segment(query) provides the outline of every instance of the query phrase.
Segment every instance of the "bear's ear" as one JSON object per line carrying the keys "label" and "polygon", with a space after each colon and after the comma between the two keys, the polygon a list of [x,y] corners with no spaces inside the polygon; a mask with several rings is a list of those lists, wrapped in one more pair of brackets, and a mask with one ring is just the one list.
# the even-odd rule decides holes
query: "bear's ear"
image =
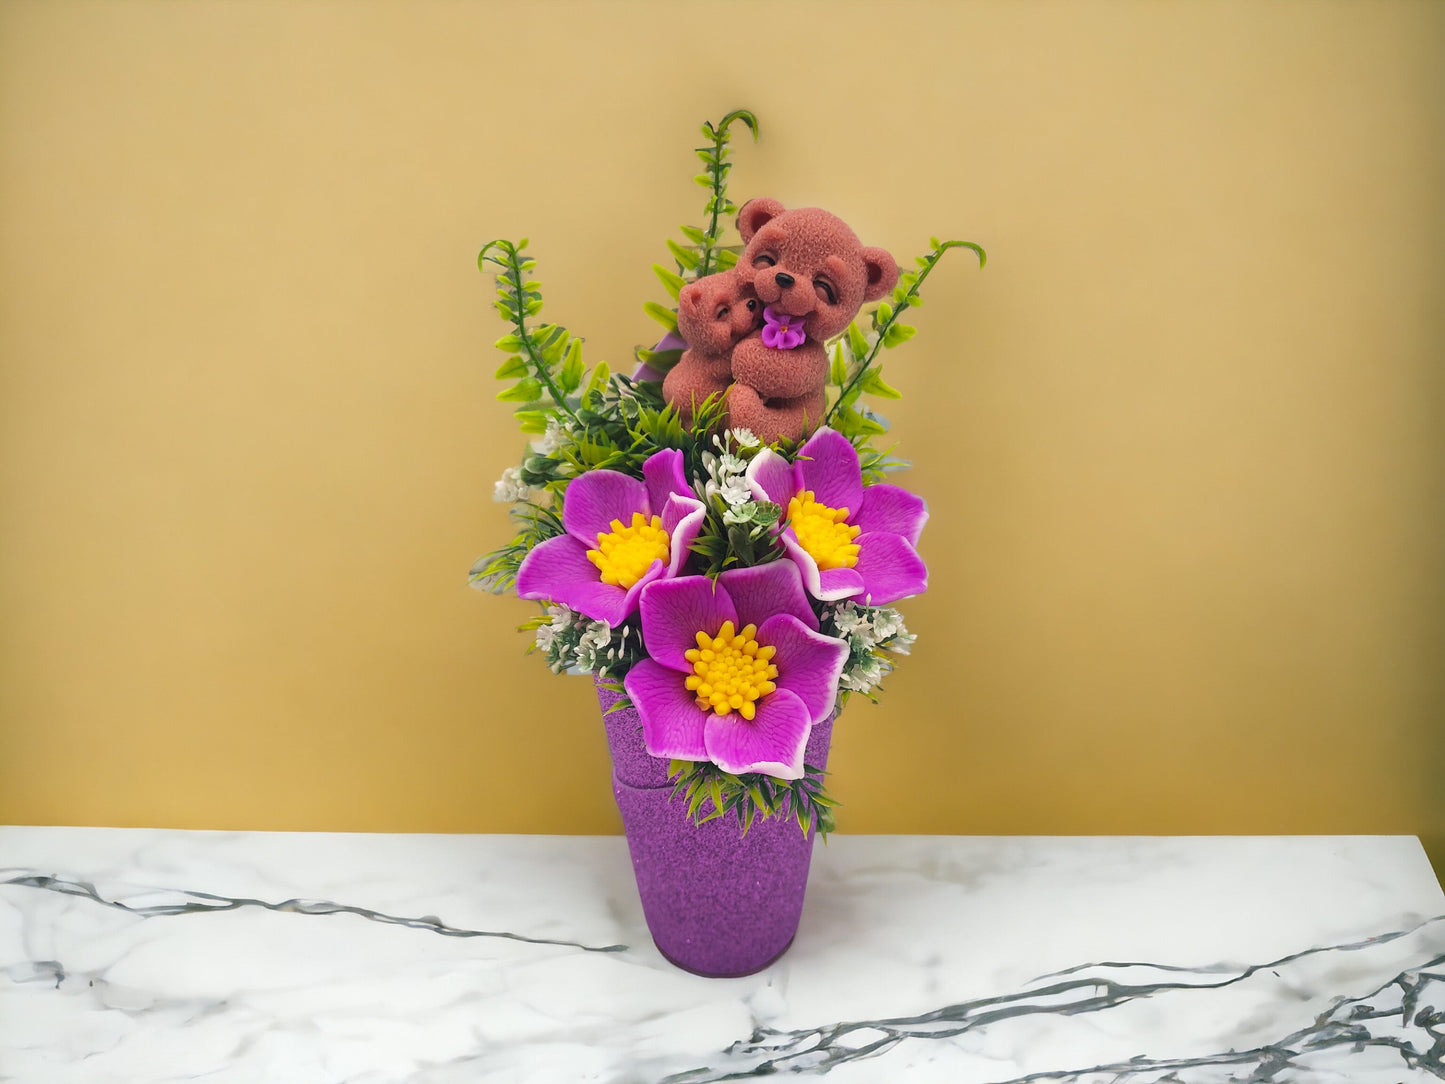
{"label": "bear's ear", "polygon": [[779,201],[769,198],[756,198],[744,204],[738,215],[737,226],[744,244],[749,243],[758,229],[785,210]]}
{"label": "bear's ear", "polygon": [[885,249],[873,246],[864,246],[861,252],[867,275],[864,296],[865,301],[875,301],[884,297],[896,286],[899,275],[899,270],[895,260]]}

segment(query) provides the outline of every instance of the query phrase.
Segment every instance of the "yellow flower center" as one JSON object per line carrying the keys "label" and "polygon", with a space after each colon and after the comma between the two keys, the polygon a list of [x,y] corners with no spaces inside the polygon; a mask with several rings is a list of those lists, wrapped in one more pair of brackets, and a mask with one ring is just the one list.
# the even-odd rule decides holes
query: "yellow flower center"
{"label": "yellow flower center", "polygon": [[848,524],[849,508],[833,508],[816,502],[813,491],[805,491],[791,498],[787,510],[789,523],[797,538],[799,544],[815,561],[820,570],[856,566],[860,547],[852,541],[861,531],[860,527]]}
{"label": "yellow flower center", "polygon": [[597,548],[587,550],[587,557],[600,570],[602,582],[628,589],[640,579],[655,560],[660,559],[665,562],[669,559],[669,534],[662,528],[660,516],[652,516],[650,520],[639,512],[634,512],[629,526],[616,519],[611,522],[612,532],[599,532]]}
{"label": "yellow flower center", "polygon": [[732,621],[725,621],[715,638],[701,631],[696,634],[697,648],[685,651],[685,657],[693,666],[694,673],[686,678],[685,687],[695,693],[697,706],[723,717],[735,711],[748,721],[754,720],[756,700],[776,690],[774,680],[778,675],[777,667],[771,662],[776,650],[773,646],[760,646],[756,640],[756,625],[748,624],[738,633]]}

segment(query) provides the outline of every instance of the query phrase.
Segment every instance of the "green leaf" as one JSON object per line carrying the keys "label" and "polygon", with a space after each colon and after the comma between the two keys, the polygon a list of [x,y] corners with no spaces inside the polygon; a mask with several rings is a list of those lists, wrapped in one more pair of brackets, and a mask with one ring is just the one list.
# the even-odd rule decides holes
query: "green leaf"
{"label": "green leaf", "polygon": [[727,270],[736,266],[739,258],[738,253],[724,249],[715,252],[715,259],[718,270]]}
{"label": "green leaf", "polygon": [[512,377],[525,375],[528,371],[527,366],[523,358],[519,356],[515,356],[506,360],[495,372],[495,377],[499,379],[508,379]]}
{"label": "green leaf", "polygon": [[681,288],[685,285],[685,281],[682,277],[658,264],[654,264],[652,269],[667,291],[674,300],[678,298]]}
{"label": "green leaf", "polygon": [[883,343],[884,347],[891,349],[912,338],[916,333],[916,327],[899,323],[893,323],[884,334]]}
{"label": "green leaf", "polygon": [[861,389],[867,393],[890,399],[902,399],[902,393],[885,382],[881,376],[881,370],[874,366],[865,372],[860,382]]}
{"label": "green leaf", "polygon": [[650,356],[645,362],[662,373],[668,373],[679,361],[684,350],[679,349],[649,352]]}
{"label": "green leaf", "polygon": [[698,227],[688,225],[684,225],[680,227],[681,232],[690,240],[696,244],[701,245],[705,243],[707,236],[704,230]]}
{"label": "green leaf", "polygon": [[514,333],[508,333],[497,340],[494,344],[495,348],[505,351],[512,352],[519,350],[523,344],[521,339]]}
{"label": "green leaf", "polygon": [[875,327],[881,328],[890,320],[893,314],[893,308],[888,302],[881,302],[875,311],[874,315]]}
{"label": "green leaf", "polygon": [[677,326],[677,316],[675,312],[654,302],[645,302],[643,308],[646,313],[669,331],[675,331]]}
{"label": "green leaf", "polygon": [[548,335],[544,341],[539,351],[540,358],[549,369],[555,366],[561,359],[567,347],[570,336],[564,329],[556,328],[553,333]]}
{"label": "green leaf", "polygon": [[565,359],[558,375],[558,384],[564,393],[570,393],[574,391],[580,386],[584,370],[582,358],[582,340],[574,338],[568,346]]}
{"label": "green leaf", "polygon": [[604,360],[593,367],[586,391],[599,390],[606,385],[610,374],[609,366]]}
{"label": "green leaf", "polygon": [[696,270],[700,264],[700,257],[693,251],[683,247],[670,239],[665,242],[669,250],[680,265],[689,270]]}
{"label": "green leaf", "polygon": [[863,360],[867,355],[869,349],[867,339],[855,320],[848,325],[847,334],[849,349],[855,360]]}
{"label": "green leaf", "polygon": [[710,188],[713,186],[713,179],[710,174],[704,173],[695,176],[693,181],[703,187]]}
{"label": "green leaf", "polygon": [[706,790],[697,784],[701,781],[695,779],[689,789],[688,816],[695,819],[699,808],[707,796]]}
{"label": "green leaf", "polygon": [[530,410],[517,410],[514,415],[520,423],[520,429],[525,434],[542,434],[546,432],[548,415],[546,411]]}
{"label": "green leaf", "polygon": [[852,407],[844,406],[838,411],[836,428],[846,436],[877,435],[887,432],[886,428],[874,420],[867,417]]}
{"label": "green leaf", "polygon": [[841,341],[834,345],[830,367],[829,379],[832,384],[841,388],[847,381],[847,370]]}
{"label": "green leaf", "polygon": [[511,388],[497,394],[496,398],[501,401],[512,402],[535,402],[541,398],[542,387],[538,380],[528,377]]}
{"label": "green leaf", "polygon": [[721,121],[717,130],[726,135],[727,130],[734,121],[741,121],[754,135],[755,140],[759,137],[760,133],[759,125],[756,117],[751,111],[744,109],[737,109],[726,115]]}

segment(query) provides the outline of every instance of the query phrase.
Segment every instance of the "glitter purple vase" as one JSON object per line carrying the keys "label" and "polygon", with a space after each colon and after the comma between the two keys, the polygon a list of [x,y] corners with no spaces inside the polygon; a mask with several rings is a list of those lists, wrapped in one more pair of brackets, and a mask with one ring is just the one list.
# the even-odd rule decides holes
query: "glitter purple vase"
{"label": "glitter purple vase", "polygon": [[629,786],[641,788],[663,787],[667,785],[668,760],[648,755],[643,741],[641,720],[635,708],[629,707],[613,711],[608,711],[622,696],[606,689],[595,679],[599,703],[602,710],[608,745],[616,779]]}
{"label": "glitter purple vase", "polygon": [[[791,944],[799,923],[815,834],[803,835],[794,819],[756,818],[745,837],[735,813],[696,826],[688,817],[682,800],[670,801],[672,786],[666,782],[667,761],[646,754],[635,710],[625,709],[604,715],[614,767],[613,790],[621,812],[645,919],[659,951],[678,967],[708,977],[735,977],[759,971],[775,961]],[[832,716],[813,727],[804,758],[809,765],[826,766],[833,721]],[[598,696],[604,712],[618,697],[599,687]]]}

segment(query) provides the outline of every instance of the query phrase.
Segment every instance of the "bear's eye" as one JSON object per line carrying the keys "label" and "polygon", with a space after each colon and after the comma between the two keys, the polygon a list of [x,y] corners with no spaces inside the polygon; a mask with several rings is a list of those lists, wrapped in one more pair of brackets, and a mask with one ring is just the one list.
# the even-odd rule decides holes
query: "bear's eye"
{"label": "bear's eye", "polygon": [[720,321],[726,318],[730,310],[728,306],[722,306],[717,312],[716,319]]}
{"label": "bear's eye", "polygon": [[821,279],[816,279],[813,284],[818,298],[830,305],[836,304],[837,298],[835,289],[827,280]]}
{"label": "bear's eye", "polygon": [[757,307],[757,301],[754,299],[749,299],[746,304],[746,306],[749,312],[755,311]]}
{"label": "bear's eye", "polygon": [[761,254],[754,258],[753,263],[753,267],[767,267],[774,266],[776,262],[775,258],[770,255],[765,254]]}

